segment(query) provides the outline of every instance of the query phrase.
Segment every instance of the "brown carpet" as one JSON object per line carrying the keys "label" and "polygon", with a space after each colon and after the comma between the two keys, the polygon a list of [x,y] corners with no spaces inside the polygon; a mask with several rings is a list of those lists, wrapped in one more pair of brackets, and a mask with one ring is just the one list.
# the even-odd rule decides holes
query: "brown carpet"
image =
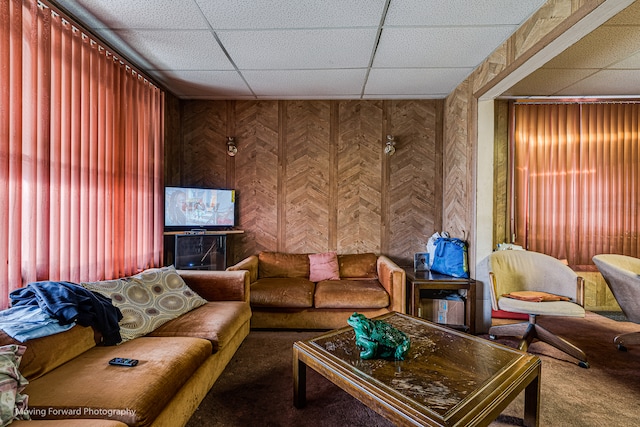
{"label": "brown carpet", "polygon": [[[342,426],[385,427],[393,425],[309,368],[307,376],[307,406],[299,411],[292,405],[292,342],[319,336],[320,332],[273,331],[252,331],[189,422],[187,427],[232,426],[315,426]],[[619,352],[613,344],[613,338],[621,332],[640,331],[640,325],[627,322],[619,322],[588,312],[586,319],[556,318],[540,319],[540,324],[571,341],[586,352],[591,368],[582,369],[569,357],[546,344],[537,342],[531,345],[530,352],[540,356],[542,360],[541,401],[541,426],[580,427],[640,426],[640,347],[629,348],[629,352]],[[522,425],[523,397],[521,393],[490,426],[496,427]],[[498,341],[513,347],[517,346],[517,340],[504,338]]]}

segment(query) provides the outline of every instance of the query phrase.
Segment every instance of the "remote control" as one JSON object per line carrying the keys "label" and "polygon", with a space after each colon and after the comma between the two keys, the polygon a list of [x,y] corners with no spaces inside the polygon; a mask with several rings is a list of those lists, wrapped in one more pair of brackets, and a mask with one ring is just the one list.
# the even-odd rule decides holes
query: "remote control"
{"label": "remote control", "polygon": [[135,366],[138,364],[138,360],[136,359],[122,358],[117,357],[112,359],[109,362],[110,365],[122,366],[131,367]]}

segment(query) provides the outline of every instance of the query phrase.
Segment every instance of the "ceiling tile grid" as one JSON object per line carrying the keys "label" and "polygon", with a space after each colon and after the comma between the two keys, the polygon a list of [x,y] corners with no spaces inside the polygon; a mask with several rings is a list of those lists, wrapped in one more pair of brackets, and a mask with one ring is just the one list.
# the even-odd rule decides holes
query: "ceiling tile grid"
{"label": "ceiling tile grid", "polygon": [[523,22],[543,4],[543,0],[203,0],[55,0],[63,9],[78,19],[179,98],[210,99],[248,98],[267,99],[417,98],[443,98],[461,82]]}

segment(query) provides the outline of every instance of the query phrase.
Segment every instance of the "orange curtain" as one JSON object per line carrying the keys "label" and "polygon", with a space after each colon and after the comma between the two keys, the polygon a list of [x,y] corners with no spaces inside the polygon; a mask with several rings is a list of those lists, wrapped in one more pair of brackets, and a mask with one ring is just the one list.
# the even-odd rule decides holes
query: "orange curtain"
{"label": "orange curtain", "polygon": [[514,151],[513,174],[514,191],[513,196],[514,226],[517,243],[530,250],[542,252],[567,261],[572,266],[589,269],[592,264],[591,258],[598,253],[618,253],[639,257],[638,231],[640,223],[638,219],[639,170],[638,140],[640,105],[632,102],[599,102],[595,103],[516,103],[513,109],[514,122],[512,140]]}
{"label": "orange curtain", "polygon": [[76,25],[61,15],[45,2],[33,0],[0,0],[0,205],[0,306],[7,307],[9,292],[29,282],[47,279],[77,281],[100,280],[132,274],[148,267],[160,265],[162,249],[162,196],[163,92]]}

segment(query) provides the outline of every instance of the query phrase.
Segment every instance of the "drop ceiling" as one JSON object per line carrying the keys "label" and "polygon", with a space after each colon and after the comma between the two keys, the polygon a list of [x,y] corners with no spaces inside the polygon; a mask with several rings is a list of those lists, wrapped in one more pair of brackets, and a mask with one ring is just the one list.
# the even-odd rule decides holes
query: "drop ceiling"
{"label": "drop ceiling", "polygon": [[[57,4],[103,39],[167,90],[182,99],[379,99],[444,98],[543,4],[545,0],[56,0]],[[640,89],[640,1],[632,5],[505,92],[504,97],[545,96],[639,96]]]}
{"label": "drop ceiling", "polygon": [[154,0],[56,0],[58,4],[176,96],[185,99],[375,99],[442,98],[446,96],[543,4],[544,0]]}

